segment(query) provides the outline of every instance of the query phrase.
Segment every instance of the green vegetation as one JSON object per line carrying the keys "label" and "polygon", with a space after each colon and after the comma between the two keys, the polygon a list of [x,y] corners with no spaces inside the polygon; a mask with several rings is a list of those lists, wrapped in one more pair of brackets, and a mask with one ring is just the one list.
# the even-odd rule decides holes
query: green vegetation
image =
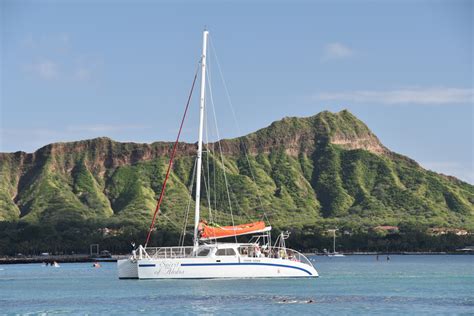
{"label": "green vegetation", "polygon": [[[316,244],[325,240],[324,230],[336,227],[351,232],[340,240],[350,249],[374,249],[390,239],[389,247],[403,250],[410,236],[424,243],[425,248],[436,240],[444,245],[438,237],[427,237],[426,230],[431,227],[452,227],[474,231],[474,186],[456,179],[425,170],[412,160],[387,150],[363,123],[346,110],[338,113],[324,112],[309,118],[286,118],[252,134],[232,140],[223,140],[224,162],[216,151],[204,155],[202,194],[203,216],[221,224],[231,224],[230,210],[236,222],[260,219],[264,213],[275,230],[293,230],[298,248],[322,248]],[[127,247],[129,240],[143,240],[162,187],[170,152],[170,143],[139,144],[115,142],[105,137],[81,142],[50,144],[33,153],[0,154],[0,222],[4,229],[0,236],[0,252],[51,250],[48,245],[52,242],[55,251],[72,251],[94,242],[105,243],[112,250]],[[179,154],[174,162],[153,243],[176,243],[189,204],[195,205],[188,193],[193,173],[195,145],[180,143]],[[405,229],[400,238],[373,235],[370,230],[376,225],[397,225]],[[194,221],[192,211],[187,224]],[[104,233],[106,227],[114,233]],[[225,181],[231,186],[226,190]]]}

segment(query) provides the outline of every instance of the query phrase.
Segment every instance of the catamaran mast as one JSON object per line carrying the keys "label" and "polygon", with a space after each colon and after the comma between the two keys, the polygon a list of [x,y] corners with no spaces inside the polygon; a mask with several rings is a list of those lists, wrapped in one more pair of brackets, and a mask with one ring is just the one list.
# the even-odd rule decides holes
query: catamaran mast
{"label": "catamaran mast", "polygon": [[205,103],[206,81],[206,62],[207,46],[208,32],[206,29],[203,33],[203,45],[201,63],[201,79],[200,102],[200,111],[199,132],[198,141],[197,162],[196,185],[195,210],[194,242],[194,248],[198,248],[199,244],[198,228],[200,219],[200,199],[201,177],[202,155],[202,142],[203,134],[204,112]]}

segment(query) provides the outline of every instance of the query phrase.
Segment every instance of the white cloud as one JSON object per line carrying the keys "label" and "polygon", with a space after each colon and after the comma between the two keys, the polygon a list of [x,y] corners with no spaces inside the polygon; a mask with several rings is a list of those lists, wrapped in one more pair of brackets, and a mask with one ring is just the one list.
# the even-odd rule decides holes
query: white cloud
{"label": "white cloud", "polygon": [[47,80],[58,79],[65,80],[70,82],[77,81],[89,82],[94,80],[97,72],[103,63],[102,59],[95,55],[88,54],[86,55],[75,52],[72,39],[68,33],[61,33],[57,34],[52,34],[41,36],[29,34],[19,43],[24,48],[25,54],[32,61],[23,63],[22,70],[33,75],[38,78]]}
{"label": "white cloud", "polygon": [[49,80],[58,78],[60,72],[58,63],[48,59],[46,59],[26,66],[25,69],[30,72],[33,73],[43,79]]}
{"label": "white cloud", "polygon": [[325,61],[335,59],[342,59],[350,57],[354,54],[353,50],[341,43],[337,42],[332,42],[334,43],[329,43],[325,45],[324,50],[323,61]]}
{"label": "white cloud", "polygon": [[382,91],[370,90],[363,90],[339,92],[322,92],[315,95],[313,99],[327,101],[339,101],[359,103],[397,104],[423,104],[427,105],[434,104],[474,103],[474,89],[456,88],[409,88],[407,89],[402,89]]}
{"label": "white cloud", "polygon": [[87,81],[91,79],[92,75],[92,70],[84,67],[79,67],[81,68],[76,69],[74,76],[77,79],[83,81]]}

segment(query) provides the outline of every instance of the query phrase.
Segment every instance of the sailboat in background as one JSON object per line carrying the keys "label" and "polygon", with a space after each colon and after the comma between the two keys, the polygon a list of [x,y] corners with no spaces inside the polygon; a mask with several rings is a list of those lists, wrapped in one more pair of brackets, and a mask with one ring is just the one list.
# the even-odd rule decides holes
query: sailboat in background
{"label": "sailboat in background", "polygon": [[336,252],[336,233],[337,229],[330,229],[332,230],[328,230],[328,232],[332,232],[333,234],[333,252],[326,255],[329,257],[345,257],[345,255],[341,253]]}
{"label": "sailboat in background", "polygon": [[[285,240],[289,237],[289,233],[281,233],[273,245],[271,238],[271,226],[267,226],[263,220],[246,224],[227,226],[212,225],[200,218],[201,169],[202,165],[203,127],[206,99],[206,64],[208,39],[209,31],[203,31],[203,47],[201,59],[201,83],[199,109],[200,116],[199,125],[195,189],[195,215],[193,241],[193,246],[159,247],[147,247],[153,229],[156,216],[159,211],[163,198],[177,145],[193,89],[191,91],[178,135],[173,150],[165,179],[145,244],[132,251],[132,255],[126,259],[118,260],[118,278],[155,279],[223,278],[247,278],[318,277],[317,272],[310,261],[302,254],[297,251],[286,247]],[[237,243],[237,236],[253,235],[247,243]],[[233,238],[236,242],[218,242],[219,239]],[[197,72],[192,86],[197,77]]]}

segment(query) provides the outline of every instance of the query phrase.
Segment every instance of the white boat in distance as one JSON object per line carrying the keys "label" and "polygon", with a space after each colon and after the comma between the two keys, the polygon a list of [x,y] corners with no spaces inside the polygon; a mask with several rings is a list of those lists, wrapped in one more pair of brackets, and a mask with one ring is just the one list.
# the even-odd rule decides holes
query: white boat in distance
{"label": "white boat in distance", "polygon": [[328,230],[328,231],[333,233],[333,252],[326,255],[329,257],[345,257],[345,255],[341,253],[336,252],[336,241],[335,243],[336,237],[336,233],[337,229],[330,229],[332,230]]}
{"label": "white boat in distance", "polygon": [[[273,245],[271,239],[271,226],[266,226],[263,221],[234,226],[212,226],[200,220],[200,196],[203,132],[204,112],[206,88],[206,61],[208,37],[208,31],[204,31],[201,65],[200,114],[196,171],[195,220],[194,227],[193,246],[161,247],[147,247],[148,242],[155,220],[154,216],[145,246],[139,246],[130,257],[117,262],[119,279],[178,279],[223,278],[261,278],[318,277],[317,272],[310,261],[302,253],[285,247],[285,240],[289,237],[288,233],[281,233]],[[218,243],[217,239],[232,237],[237,241],[237,236],[253,234],[252,238],[246,243]],[[159,207],[166,184],[165,180],[155,213],[159,212]],[[174,155],[173,151],[168,170],[167,179]]]}

